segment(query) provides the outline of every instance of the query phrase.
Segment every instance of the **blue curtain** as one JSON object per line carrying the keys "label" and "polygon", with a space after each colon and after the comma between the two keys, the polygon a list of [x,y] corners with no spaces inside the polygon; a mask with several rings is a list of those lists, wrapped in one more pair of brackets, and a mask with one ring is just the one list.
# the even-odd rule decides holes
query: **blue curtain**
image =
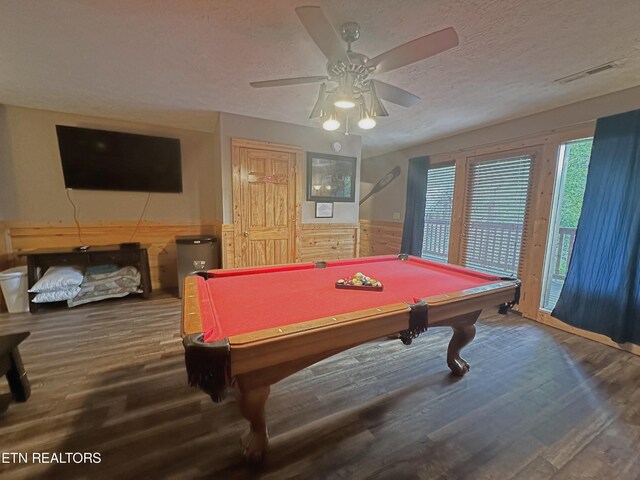
{"label": "blue curtain", "polygon": [[582,211],[577,227],[575,243],[564,286],[552,315],[565,322],[577,327],[606,335],[619,343],[632,342],[640,345],[640,110],[604,118],[598,120],[592,150]]}
{"label": "blue curtain", "polygon": [[427,174],[430,164],[430,160],[428,156],[410,158],[408,170],[406,203],[401,248],[401,253],[420,256],[422,252],[422,244],[423,238],[426,194],[427,182]]}

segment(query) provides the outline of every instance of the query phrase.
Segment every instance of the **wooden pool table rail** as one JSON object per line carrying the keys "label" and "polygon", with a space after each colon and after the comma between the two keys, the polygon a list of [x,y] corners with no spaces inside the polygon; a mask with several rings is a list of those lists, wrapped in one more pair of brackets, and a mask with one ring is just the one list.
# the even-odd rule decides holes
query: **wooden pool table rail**
{"label": "wooden pool table rail", "polygon": [[[242,374],[312,356],[331,350],[340,351],[365,342],[400,332],[408,328],[408,320],[412,306],[403,302],[362,310],[228,337],[231,360],[231,377]],[[498,306],[513,300],[516,286],[515,281],[504,281],[447,294],[432,296],[424,299],[428,306],[428,327],[455,326],[465,322],[458,318],[491,306]],[[202,333],[201,310],[206,303],[200,300],[204,292],[204,279],[196,276],[186,276],[184,286],[182,336]]]}
{"label": "wooden pool table rail", "polygon": [[[229,379],[256,372],[256,379],[250,383],[272,384],[322,359],[365,342],[401,332],[408,328],[412,305],[401,302],[367,309],[228,337],[224,346],[217,341],[218,347],[227,349],[229,357],[227,366]],[[494,307],[513,301],[518,281],[503,281],[447,294],[428,297],[424,299],[428,307],[428,328],[444,326],[462,328],[474,323],[483,308]],[[208,300],[202,297],[207,293],[204,279],[197,276],[187,276],[184,281],[182,337],[197,334],[202,344],[202,308],[208,308]],[[463,375],[469,367],[466,363],[464,369],[452,368],[455,374]],[[264,371],[276,367],[268,376]],[[449,357],[448,362],[450,368],[454,363]],[[458,357],[460,352],[454,352],[452,357]]]}

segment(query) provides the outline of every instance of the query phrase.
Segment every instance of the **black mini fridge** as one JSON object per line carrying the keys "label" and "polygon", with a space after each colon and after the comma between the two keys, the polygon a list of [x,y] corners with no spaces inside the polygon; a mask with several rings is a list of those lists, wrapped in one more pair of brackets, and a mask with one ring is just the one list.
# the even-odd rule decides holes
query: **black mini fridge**
{"label": "black mini fridge", "polygon": [[198,236],[176,236],[177,256],[177,266],[179,297],[182,298],[183,284],[184,277],[195,271],[202,271],[219,268],[217,239],[215,237],[206,235]]}

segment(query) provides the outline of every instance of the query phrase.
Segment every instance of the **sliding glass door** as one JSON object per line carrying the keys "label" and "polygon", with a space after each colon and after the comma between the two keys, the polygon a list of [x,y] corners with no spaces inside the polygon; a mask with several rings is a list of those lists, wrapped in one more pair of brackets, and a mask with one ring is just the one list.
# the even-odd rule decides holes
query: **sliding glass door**
{"label": "sliding glass door", "polygon": [[573,248],[577,224],[581,211],[593,138],[587,138],[561,144],[558,153],[558,164],[548,241],[545,258],[545,266],[541,304],[542,309],[550,311],[554,308],[563,285],[566,275]]}
{"label": "sliding glass door", "polygon": [[455,165],[451,163],[432,166],[428,169],[427,180],[424,231],[423,239],[422,258],[447,264],[454,188],[455,172]]}
{"label": "sliding glass door", "polygon": [[502,276],[518,276],[520,262],[527,225],[527,208],[532,179],[533,155],[523,155],[519,156],[469,162],[462,245],[462,264],[473,269]]}

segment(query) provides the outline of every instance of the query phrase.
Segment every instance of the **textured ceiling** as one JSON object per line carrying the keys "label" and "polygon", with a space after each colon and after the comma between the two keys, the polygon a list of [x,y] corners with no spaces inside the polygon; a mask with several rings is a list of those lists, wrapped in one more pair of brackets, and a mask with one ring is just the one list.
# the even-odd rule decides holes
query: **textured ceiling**
{"label": "textured ceiling", "polygon": [[[453,26],[459,34],[460,46],[440,55],[377,77],[421,96],[421,103],[409,109],[387,104],[391,115],[363,137],[363,156],[369,156],[631,87],[640,84],[640,2],[636,0],[361,0],[339,1],[139,0],[117,1],[95,0],[0,0],[0,103],[173,125],[177,127],[210,130],[215,122],[217,110],[305,125],[319,125],[307,119],[318,89],[312,85],[253,90],[247,82],[275,78],[324,74],[325,60],[295,16],[294,6],[318,4],[337,30],[348,19],[362,24],[361,38],[353,48],[371,57],[405,42],[447,26]],[[621,61],[621,67],[564,85],[553,80],[613,60]]]}

